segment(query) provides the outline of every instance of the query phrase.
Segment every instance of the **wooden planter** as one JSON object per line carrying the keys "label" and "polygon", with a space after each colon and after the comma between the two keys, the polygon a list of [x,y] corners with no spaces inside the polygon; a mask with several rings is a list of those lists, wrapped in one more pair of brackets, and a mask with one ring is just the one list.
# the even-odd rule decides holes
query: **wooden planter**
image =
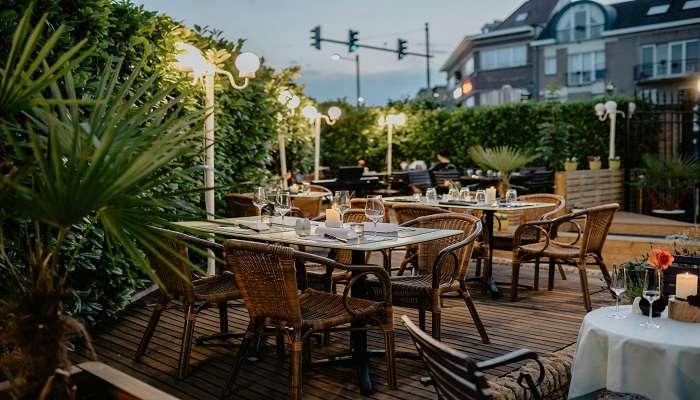
{"label": "wooden planter", "polygon": [[[177,400],[177,398],[159,390],[139,380],[100,362],[84,362],[71,368],[71,378],[78,388],[75,400],[93,399],[144,400]],[[9,382],[0,382],[0,400],[12,400]]]}
{"label": "wooden planter", "polygon": [[603,204],[616,202],[622,205],[624,198],[624,170],[599,169],[599,170],[558,171],[555,175],[555,194],[565,196],[568,209],[577,208],[587,208]]}

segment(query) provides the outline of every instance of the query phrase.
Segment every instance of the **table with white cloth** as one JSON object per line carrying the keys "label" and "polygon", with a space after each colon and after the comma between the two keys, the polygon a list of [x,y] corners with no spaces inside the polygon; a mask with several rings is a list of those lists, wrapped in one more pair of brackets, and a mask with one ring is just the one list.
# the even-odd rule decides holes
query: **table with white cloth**
{"label": "table with white cloth", "polygon": [[639,325],[649,318],[640,314],[632,313],[632,306],[623,306],[620,310],[627,315],[626,319],[613,319],[608,316],[614,312],[614,307],[602,308],[588,313],[583,322],[579,333],[576,353],[572,367],[572,377],[569,394],[570,399],[596,398],[596,392],[605,389],[615,392],[641,395],[653,400],[675,400],[700,399],[700,324],[677,321],[662,317],[654,318],[654,322],[660,325],[659,329],[644,328]]}

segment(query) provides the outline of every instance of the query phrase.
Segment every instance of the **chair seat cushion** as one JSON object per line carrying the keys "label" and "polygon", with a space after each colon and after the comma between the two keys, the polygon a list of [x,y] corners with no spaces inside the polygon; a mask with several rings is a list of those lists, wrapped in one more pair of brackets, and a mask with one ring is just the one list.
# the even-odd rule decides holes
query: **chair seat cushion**
{"label": "chair seat cushion", "polygon": [[[543,399],[566,399],[571,376],[571,366],[576,346],[574,344],[554,353],[538,357],[545,369],[545,376],[541,384],[538,388],[541,394]],[[540,372],[537,362],[531,361],[526,363],[518,369],[504,376],[489,381],[492,397],[496,400],[525,400],[532,399],[532,393],[517,382],[521,372],[526,372],[536,380]]]}
{"label": "chair seat cushion", "polygon": [[[451,291],[455,291],[459,289],[459,282],[455,281],[451,283],[443,283],[440,288],[436,291],[432,288],[432,275],[428,274],[416,276],[394,276],[390,278],[392,291],[392,304],[407,307],[429,307],[433,305],[433,300],[437,298],[436,295]],[[368,277],[366,286],[369,297],[375,299],[381,299],[383,295],[381,286],[378,280]]]}
{"label": "chair seat cushion", "polygon": [[519,249],[520,254],[535,255],[540,255],[544,257],[550,257],[562,259],[575,258],[579,256],[581,250],[580,247],[563,244],[555,241],[550,241],[548,247],[546,242],[541,242],[520,246]]}
{"label": "chair seat cushion", "polygon": [[365,321],[372,317],[378,316],[383,319],[386,317],[384,308],[382,304],[374,301],[350,297],[347,298],[348,302],[347,306],[355,312],[355,317],[344,307],[342,295],[319,291],[312,289],[307,289],[299,296],[303,324],[305,327],[314,331],[318,331],[355,321]]}
{"label": "chair seat cushion", "polygon": [[212,276],[192,281],[193,285],[194,296],[196,301],[202,301],[208,303],[218,303],[242,298],[241,294],[234,280],[233,275],[229,272],[225,272],[221,274]]}

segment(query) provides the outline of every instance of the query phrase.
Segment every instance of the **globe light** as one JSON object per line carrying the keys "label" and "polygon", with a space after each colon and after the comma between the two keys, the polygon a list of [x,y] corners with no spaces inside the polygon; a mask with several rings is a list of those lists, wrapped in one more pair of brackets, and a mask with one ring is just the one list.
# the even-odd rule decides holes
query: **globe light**
{"label": "globe light", "polygon": [[596,115],[600,117],[602,117],[605,113],[606,108],[604,104],[602,103],[597,103],[595,106]]}
{"label": "globe light", "polygon": [[298,96],[294,95],[293,95],[287,104],[287,108],[291,110],[296,109],[300,104],[300,99]]}
{"label": "globe light", "polygon": [[254,54],[249,52],[239,54],[235,61],[235,65],[239,72],[239,77],[244,78],[255,78],[255,72],[259,69],[260,65],[260,61],[258,57]]}
{"label": "globe light", "polygon": [[395,124],[398,126],[402,126],[405,125],[407,118],[405,114],[404,113],[400,113],[396,115],[396,120]]}
{"label": "globe light", "polygon": [[290,91],[286,90],[283,90],[277,98],[279,103],[284,104],[288,102],[292,97],[293,96]]}
{"label": "globe light", "polygon": [[312,119],[317,117],[318,116],[318,112],[316,108],[315,107],[311,105],[306,105],[302,110],[302,114],[307,118]]}
{"label": "globe light", "polygon": [[196,47],[190,44],[182,42],[178,42],[174,45],[178,52],[175,64],[179,69],[185,72],[192,72],[194,76],[193,83],[195,83],[203,76],[209,74],[214,74],[216,69],[214,65],[206,60],[201,51]]}
{"label": "globe light", "polygon": [[616,113],[617,109],[617,103],[614,101],[611,100],[605,103],[605,108],[608,113],[613,114],[611,113]]}
{"label": "globe light", "polygon": [[380,126],[384,126],[387,122],[387,118],[386,120],[385,116],[381,115],[378,119],[378,123]]}
{"label": "globe light", "polygon": [[365,102],[365,98],[361,96],[357,98],[357,102],[361,104]]}
{"label": "globe light", "polygon": [[335,120],[339,118],[341,116],[342,112],[342,111],[339,107],[335,106],[331,107],[330,107],[328,111],[328,115],[331,119]]}
{"label": "globe light", "polygon": [[628,118],[631,118],[632,114],[634,114],[636,110],[636,104],[633,102],[629,102],[628,105]]}
{"label": "globe light", "polygon": [[341,58],[340,54],[336,53],[335,53],[331,55],[331,59],[334,61],[337,61],[341,59]]}

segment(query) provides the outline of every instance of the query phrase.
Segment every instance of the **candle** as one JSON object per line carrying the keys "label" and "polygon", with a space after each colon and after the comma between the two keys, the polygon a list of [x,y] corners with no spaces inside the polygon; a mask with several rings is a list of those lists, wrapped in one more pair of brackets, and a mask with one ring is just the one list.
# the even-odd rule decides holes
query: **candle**
{"label": "candle", "polygon": [[693,295],[697,295],[698,285],[698,276],[687,272],[682,274],[678,274],[676,277],[676,297],[678,298],[685,299],[689,296]]}
{"label": "candle", "polygon": [[496,202],[496,191],[495,187],[491,187],[485,190],[485,194],[486,204],[490,206],[491,205]]}
{"label": "candle", "polygon": [[325,223],[327,227],[333,227],[335,228],[342,227],[342,224],[340,218],[340,213],[339,211],[335,209],[330,208],[326,210],[326,219]]}

